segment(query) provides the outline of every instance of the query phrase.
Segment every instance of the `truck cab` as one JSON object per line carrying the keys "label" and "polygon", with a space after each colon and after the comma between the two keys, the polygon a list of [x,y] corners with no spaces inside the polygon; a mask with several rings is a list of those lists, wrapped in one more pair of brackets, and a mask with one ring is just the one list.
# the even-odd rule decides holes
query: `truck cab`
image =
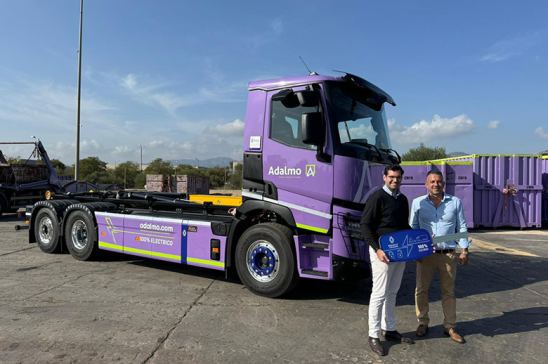
{"label": "truck cab", "polygon": [[385,102],[394,105],[393,99],[378,87],[355,75],[345,74],[342,78],[314,75],[250,83],[244,136],[243,191],[244,202],[240,209],[246,215],[253,210],[276,211],[281,223],[293,229],[298,276],[302,277],[331,280],[342,276],[353,268],[362,268],[368,260],[368,246],[360,239],[359,222],[367,196],[376,187],[382,185],[382,170],[386,164],[400,163],[401,159],[391,147],[384,107]]}

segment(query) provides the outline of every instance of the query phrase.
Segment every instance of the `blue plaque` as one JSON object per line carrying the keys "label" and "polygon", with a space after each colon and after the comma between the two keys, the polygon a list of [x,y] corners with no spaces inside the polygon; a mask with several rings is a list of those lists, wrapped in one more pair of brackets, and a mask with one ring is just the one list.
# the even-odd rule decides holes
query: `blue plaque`
{"label": "blue plaque", "polygon": [[428,231],[424,229],[413,229],[409,230],[403,230],[392,233],[382,235],[379,239],[380,246],[391,262],[404,261],[413,261],[431,255],[433,251],[432,239]]}

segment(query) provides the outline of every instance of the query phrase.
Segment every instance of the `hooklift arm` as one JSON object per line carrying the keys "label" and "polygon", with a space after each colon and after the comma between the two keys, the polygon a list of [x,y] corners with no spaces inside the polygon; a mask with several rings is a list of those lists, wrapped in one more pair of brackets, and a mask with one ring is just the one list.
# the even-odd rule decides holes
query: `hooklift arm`
{"label": "hooklift arm", "polygon": [[49,173],[49,183],[53,185],[57,185],[59,181],[57,173],[55,168],[51,162],[47,153],[43,145],[40,140],[33,142],[0,142],[0,145],[34,145],[36,150],[46,165],[48,169]]}

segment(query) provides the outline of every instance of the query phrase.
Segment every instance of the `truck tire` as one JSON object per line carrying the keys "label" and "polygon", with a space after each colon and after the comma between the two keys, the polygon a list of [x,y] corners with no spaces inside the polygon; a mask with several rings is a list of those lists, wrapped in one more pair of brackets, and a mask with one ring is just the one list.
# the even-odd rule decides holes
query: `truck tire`
{"label": "truck tire", "polygon": [[241,281],[248,289],[257,294],[269,297],[279,297],[289,292],[297,282],[296,266],[293,245],[293,236],[291,230],[285,226],[275,223],[266,223],[253,226],[243,233],[238,242],[235,250],[236,270]]}
{"label": "truck tire", "polygon": [[92,216],[88,212],[81,210],[75,210],[68,215],[65,225],[65,242],[68,250],[75,259],[84,261],[93,259],[98,254],[97,234],[97,230]]}
{"label": "truck tire", "polygon": [[48,208],[42,208],[37,213],[34,224],[34,234],[39,247],[44,252],[50,254],[59,252],[61,247],[60,240],[60,229],[61,229],[58,218],[55,212]]}

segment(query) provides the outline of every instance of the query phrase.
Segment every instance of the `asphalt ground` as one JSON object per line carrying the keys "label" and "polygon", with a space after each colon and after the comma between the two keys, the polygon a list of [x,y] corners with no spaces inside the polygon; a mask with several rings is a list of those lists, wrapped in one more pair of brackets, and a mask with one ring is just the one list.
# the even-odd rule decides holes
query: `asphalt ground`
{"label": "asphalt ground", "polygon": [[[0,363],[186,363],[250,363],[262,362],[285,363],[340,363],[383,362],[428,363],[545,363],[548,356],[548,231],[489,231],[472,233],[473,244],[470,265],[458,269],[456,290],[459,330],[468,342],[462,346],[443,336],[439,286],[435,281],[431,289],[431,328],[428,336],[416,341],[416,345],[390,344],[388,357],[378,358],[367,346],[367,308],[370,291],[370,280],[363,280],[354,285],[331,282],[305,281],[286,299],[268,299],[252,294],[235,279],[224,280],[224,273],[113,254],[93,262],[79,262],[67,254],[49,255],[41,252],[38,247],[27,243],[27,230],[15,231],[16,217],[8,215],[0,217]],[[399,332],[413,334],[417,324],[414,315],[414,264],[408,263],[396,309]]]}

